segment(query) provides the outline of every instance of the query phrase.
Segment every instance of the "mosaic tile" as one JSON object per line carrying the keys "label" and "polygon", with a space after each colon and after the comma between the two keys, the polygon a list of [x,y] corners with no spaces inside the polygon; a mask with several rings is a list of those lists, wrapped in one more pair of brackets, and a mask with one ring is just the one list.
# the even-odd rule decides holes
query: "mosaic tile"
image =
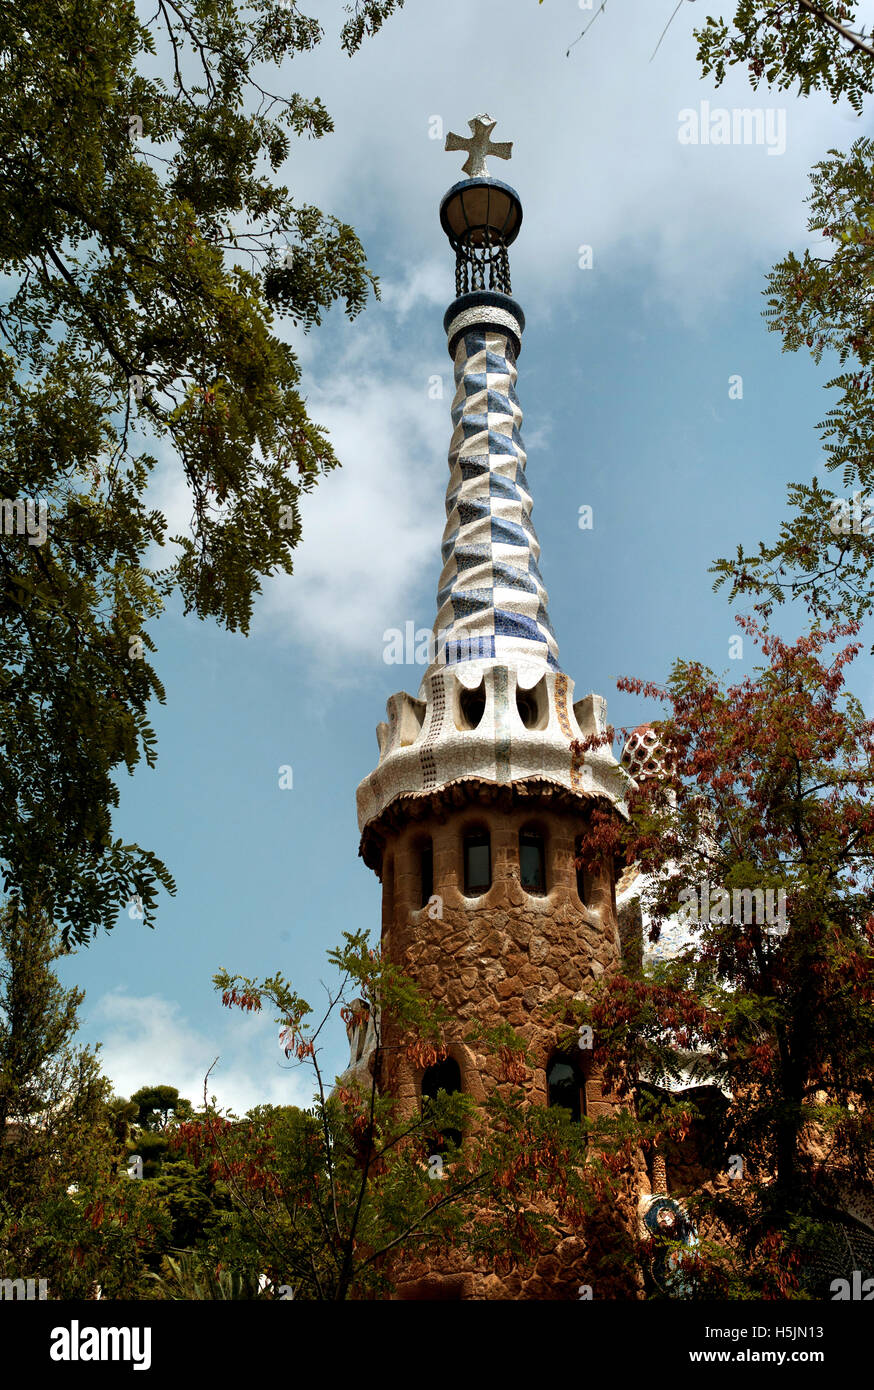
{"label": "mosaic tile", "polygon": [[[558,644],[546,614],[547,594],[538,566],[540,547],[531,520],[532,501],[525,474],[526,457],[519,428],[523,417],[515,391],[516,371],[509,315],[496,309],[489,312],[495,323],[462,332],[455,349],[456,394],[451,411],[453,428],[449,454],[450,476],[446,500],[447,520],[442,543],[443,570],[438,587],[438,612],[435,627],[437,665],[443,665],[448,651],[458,651],[457,642],[475,612],[477,637],[491,637],[495,660],[512,663],[537,659],[548,669],[558,670]],[[508,567],[503,548],[517,549],[520,557]],[[491,626],[486,628],[481,619],[491,613]]]}
{"label": "mosaic tile", "polygon": [[[583,796],[603,796],[623,810],[626,780],[609,748],[571,756],[570,744],[580,733],[571,716],[573,681],[559,670],[557,641],[547,611],[547,594],[539,569],[540,546],[531,520],[532,500],[525,472],[526,458],[519,428],[523,418],[515,391],[516,372],[514,343],[521,335],[520,319],[499,308],[474,308],[449,320],[450,338],[455,340],[455,394],[446,501],[447,519],[441,546],[443,568],[438,586],[434,660],[421,681],[418,702],[400,694],[388,701],[389,725],[378,768],[358,787],[358,818],[362,830],[398,798],[425,795],[465,778],[505,784],[535,776]],[[525,727],[517,697],[542,682],[550,716],[545,729]],[[463,692],[483,685],[486,698],[480,719],[472,728],[463,711]],[[407,712],[410,708],[422,724],[417,735]],[[404,714],[405,742],[400,741],[401,710]]]}

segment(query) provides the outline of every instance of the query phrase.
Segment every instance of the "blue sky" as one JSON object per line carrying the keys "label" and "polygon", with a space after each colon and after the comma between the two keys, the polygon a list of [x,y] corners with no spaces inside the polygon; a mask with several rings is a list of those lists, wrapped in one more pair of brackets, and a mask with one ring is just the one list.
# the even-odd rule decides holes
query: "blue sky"
{"label": "blue sky", "polygon": [[[636,725],[652,708],[615,690],[620,675],[662,679],[676,656],[696,657],[738,679],[754,660],[728,661],[733,615],[706,570],[716,557],[776,533],[788,482],[824,473],[816,424],[827,412],[827,368],[782,351],[761,317],[764,273],[786,251],[807,245],[805,201],[811,164],[870,129],[846,107],[751,89],[738,73],[719,92],[699,78],[690,26],[704,15],[683,6],[653,62],[649,61],[673,0],[616,0],[566,58],[567,47],[593,15],[573,0],[415,0],[351,61],[338,52],[339,2],[312,4],[329,37],[279,76],[284,89],[320,94],[337,124],[333,136],[294,148],[285,177],[296,196],[352,221],[383,284],[383,297],[350,326],[338,310],[310,337],[296,337],[311,414],[328,427],[343,464],[306,501],[295,575],[267,583],[248,639],[169,610],[152,629],[168,702],[154,711],[160,762],[123,781],[117,831],[162,855],[179,883],[176,899],[163,898],[155,930],[128,918],[61,965],[62,978],[86,989],[80,1040],[103,1043],[103,1067],[123,1095],[146,1083],[169,1083],[196,1100],[215,1057],[210,1091],[239,1111],[260,1101],[307,1103],[309,1076],[284,1063],[271,1020],[223,1011],[210,983],[218,966],[255,976],[280,969],[317,1008],[330,975],[324,955],[346,929],[379,928],[379,884],[359,859],[354,789],[376,763],[375,727],[395,690],[416,692],[423,668],[384,663],[386,629],[431,626],[439,571],[452,377],[441,319],[454,294],[453,259],[436,217],[441,194],[460,177],[461,156],[444,154],[437,123],[466,135],[468,117],[485,110],[499,121],[494,138],[514,141],[513,161],[490,168],[520,191],[525,221],[511,256],[514,292],[527,318],[517,386],[552,622],[577,695],[603,693],[614,725]],[[784,110],[787,147],[680,143],[681,111],[713,107]],[[191,512],[171,458],[164,458],[154,491],[176,530]],[[329,1073],[345,1065],[345,1036],[338,1020],[323,1057]],[[869,708],[869,661],[855,666],[855,690]],[[279,790],[281,766],[293,767],[293,789]],[[593,530],[577,525],[583,504],[593,507]],[[742,376],[743,399],[729,399],[732,376]],[[443,400],[428,396],[433,376],[443,377]],[[580,269],[580,246],[592,246],[592,268]]]}

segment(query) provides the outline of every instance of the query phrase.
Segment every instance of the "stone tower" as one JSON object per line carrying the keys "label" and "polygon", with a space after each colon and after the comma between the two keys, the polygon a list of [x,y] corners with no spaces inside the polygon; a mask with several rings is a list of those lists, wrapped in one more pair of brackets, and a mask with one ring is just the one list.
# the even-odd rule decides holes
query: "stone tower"
{"label": "stone tower", "polygon": [[[449,135],[446,148],[467,150],[466,179],[450,188],[440,207],[441,223],[456,254],[456,295],[443,321],[455,377],[445,526],[431,660],[416,697],[400,691],[387,701],[387,721],[378,725],[379,764],[357,789],[362,856],[382,883],[382,940],[389,957],[456,1016],[459,1024],[438,1080],[445,1090],[458,1085],[479,1101],[500,1083],[495,1063],[461,1041],[471,1019],[509,1023],[527,1038],[536,1062],[530,1099],[593,1115],[610,1103],[582,1052],[573,1059],[556,1053],[556,1029],[539,1019],[540,1007],[554,995],[572,995],[619,962],[614,864],[586,874],[575,871],[575,843],[596,802],[620,807],[627,779],[606,745],[584,753],[571,745],[606,729],[606,701],[595,693],[574,700],[574,682],[560,669],[558,645],[548,615],[521,433],[522,413],[515,387],[525,319],[511,292],[507,250],[519,231],[523,211],[516,191],[487,174],[485,156],[509,157],[511,146],[488,140],[495,123],[483,115],[470,122],[471,139]],[[538,1287],[495,1290],[493,1275],[443,1275],[443,1297],[541,1297]],[[419,1106],[430,1079],[402,1060],[393,1064],[387,1084],[408,1111]],[[434,1270],[413,1296],[435,1296]]]}

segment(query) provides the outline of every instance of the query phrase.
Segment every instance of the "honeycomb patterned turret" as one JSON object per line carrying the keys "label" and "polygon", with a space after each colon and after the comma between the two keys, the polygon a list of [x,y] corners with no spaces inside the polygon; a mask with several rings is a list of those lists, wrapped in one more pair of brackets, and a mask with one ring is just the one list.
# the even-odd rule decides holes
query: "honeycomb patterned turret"
{"label": "honeycomb patterned turret", "polygon": [[666,778],[669,774],[669,753],[655,726],[651,724],[643,724],[633,729],[625,743],[621,757],[621,764],[637,783],[649,778]]}

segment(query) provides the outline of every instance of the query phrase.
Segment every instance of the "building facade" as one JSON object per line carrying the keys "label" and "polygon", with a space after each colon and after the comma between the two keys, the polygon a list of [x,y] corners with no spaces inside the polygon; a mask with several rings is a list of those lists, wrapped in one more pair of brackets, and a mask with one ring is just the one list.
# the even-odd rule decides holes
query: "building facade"
{"label": "building facade", "polygon": [[[581,753],[579,744],[606,731],[606,702],[593,692],[576,699],[573,680],[562,670],[540,567],[516,385],[525,316],[511,294],[507,249],[521,225],[522,206],[513,188],[487,175],[484,153],[508,157],[510,146],[490,144],[490,118],[476,117],[470,141],[450,136],[446,148],[466,149],[468,178],[448,191],[440,217],[456,255],[456,297],[443,319],[455,380],[442,563],[429,665],[416,697],[401,691],[387,701],[387,720],[378,726],[379,763],[357,790],[362,857],[382,882],[382,943],[389,957],[458,1020],[447,1039],[448,1057],[434,1069],[417,1068],[397,1056],[382,1081],[411,1114],[435,1085],[483,1100],[501,1083],[497,1062],[463,1042],[471,1022],[508,1023],[527,1039],[534,1062],[531,1102],[565,1104],[574,1115],[602,1113],[613,1105],[583,1051],[573,1058],[556,1052],[556,1024],[543,1021],[542,1006],[555,996],[577,995],[620,962],[614,864],[606,861],[590,874],[575,869],[576,845],[595,804],[621,810],[627,778],[606,744]],[[545,1277],[505,1284],[487,1271],[430,1271],[408,1281],[407,1296],[542,1297]],[[567,1270],[566,1283],[579,1278],[579,1270]],[[385,1032],[386,1056],[395,1053]]]}

